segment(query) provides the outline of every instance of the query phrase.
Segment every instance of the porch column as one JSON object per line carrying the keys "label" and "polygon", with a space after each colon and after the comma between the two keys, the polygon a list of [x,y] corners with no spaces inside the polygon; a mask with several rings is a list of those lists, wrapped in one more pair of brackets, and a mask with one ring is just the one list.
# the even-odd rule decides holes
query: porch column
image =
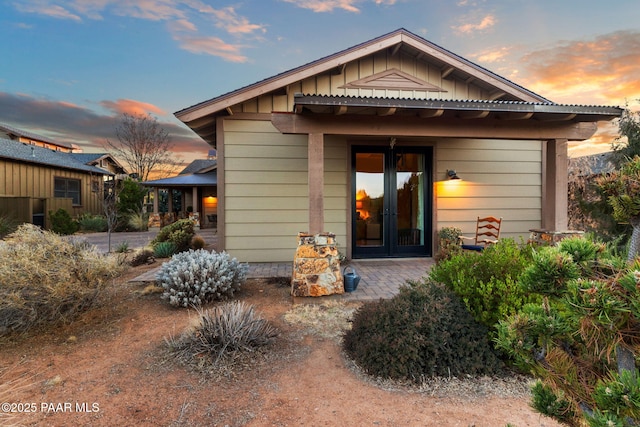
{"label": "porch column", "polygon": [[553,139],[545,142],[544,156],[543,161],[543,193],[542,208],[543,212],[542,221],[542,228],[551,231],[566,231],[568,227],[568,162],[567,139]]}
{"label": "porch column", "polygon": [[168,192],[168,213],[171,214],[173,213],[173,189],[169,189]]}
{"label": "porch column", "polygon": [[159,212],[159,191],[158,187],[154,187],[153,190],[153,212],[154,214],[158,214]]}
{"label": "porch column", "polygon": [[310,133],[308,136],[308,182],[309,204],[309,228],[308,232],[312,235],[318,234],[324,231],[324,209],[323,200],[324,196],[323,192],[324,188],[324,134],[320,133]]}
{"label": "porch column", "polygon": [[198,187],[194,186],[192,189],[192,196],[193,212],[199,212],[199,208],[198,191]]}

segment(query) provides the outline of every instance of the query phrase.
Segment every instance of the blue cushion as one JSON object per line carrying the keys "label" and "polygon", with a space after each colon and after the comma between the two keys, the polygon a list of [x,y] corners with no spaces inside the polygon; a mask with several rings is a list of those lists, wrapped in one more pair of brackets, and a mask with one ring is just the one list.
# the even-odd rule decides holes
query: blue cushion
{"label": "blue cushion", "polygon": [[484,246],[478,245],[464,245],[463,243],[462,248],[462,249],[469,250],[477,251],[479,252],[483,250],[484,248]]}

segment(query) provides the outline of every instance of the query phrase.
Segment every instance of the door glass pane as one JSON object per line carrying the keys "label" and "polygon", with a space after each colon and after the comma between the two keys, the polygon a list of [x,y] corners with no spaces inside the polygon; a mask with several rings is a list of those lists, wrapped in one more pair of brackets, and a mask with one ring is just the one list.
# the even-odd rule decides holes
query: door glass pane
{"label": "door glass pane", "polygon": [[355,207],[356,229],[356,246],[384,246],[384,220],[384,153],[356,153],[356,198]]}
{"label": "door glass pane", "polygon": [[396,223],[398,234],[397,240],[398,246],[407,246],[422,245],[424,241],[424,202],[423,198],[424,192],[424,163],[422,154],[408,153],[396,154],[397,210],[397,223]]}

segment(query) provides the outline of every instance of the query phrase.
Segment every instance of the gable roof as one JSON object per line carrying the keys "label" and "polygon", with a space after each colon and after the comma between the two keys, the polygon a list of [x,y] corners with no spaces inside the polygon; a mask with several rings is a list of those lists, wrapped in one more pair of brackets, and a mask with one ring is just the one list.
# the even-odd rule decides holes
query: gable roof
{"label": "gable roof", "polygon": [[38,141],[58,146],[69,149],[75,148],[72,145],[54,141],[52,139],[30,132],[24,131],[14,127],[7,125],[3,123],[0,123],[0,130],[7,134],[11,136],[12,135],[16,137],[23,137],[31,140]]}
{"label": "gable roof", "polygon": [[217,170],[212,170],[206,173],[194,173],[182,174],[172,177],[148,181],[141,182],[141,185],[153,187],[174,187],[207,186],[217,186]]}
{"label": "gable roof", "polygon": [[73,153],[58,151],[7,139],[0,139],[0,158],[10,159],[16,161],[66,169],[74,170],[103,175],[114,175],[103,169],[93,166],[88,165],[77,159]]}
{"label": "gable roof", "polygon": [[[559,105],[521,86],[402,28],[392,32],[266,79],[186,108],[173,114],[210,144],[216,146],[216,117],[233,114],[232,107],[268,94],[284,94],[283,90],[294,84],[316,76],[344,74],[346,65],[381,52],[387,52],[392,56],[400,52],[404,55],[433,65],[441,80],[454,78],[474,85],[485,93],[485,99],[444,100],[440,99],[412,99],[385,97],[341,95],[311,94],[296,93],[293,97],[293,113],[309,113],[358,114],[358,106],[368,103],[369,111],[379,115],[393,115],[400,109],[406,114],[418,115],[422,118],[440,117],[446,111],[445,116],[460,118],[503,118],[525,120],[533,118],[543,120],[583,122],[592,122],[619,117],[623,110],[617,107],[587,107],[571,105]],[[338,88],[345,90],[352,88],[371,90],[382,87],[393,90],[418,90],[428,94],[446,92],[444,89],[395,68],[391,67],[385,71],[350,81]],[[322,104],[326,108],[320,112]]]}
{"label": "gable roof", "polygon": [[194,173],[201,173],[209,171],[217,165],[217,161],[213,159],[196,159],[184,168],[179,174],[180,175]]}

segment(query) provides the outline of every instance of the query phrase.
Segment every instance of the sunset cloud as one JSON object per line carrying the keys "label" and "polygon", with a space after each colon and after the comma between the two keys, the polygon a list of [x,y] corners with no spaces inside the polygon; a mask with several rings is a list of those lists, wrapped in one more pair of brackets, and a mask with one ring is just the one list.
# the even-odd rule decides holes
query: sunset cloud
{"label": "sunset cloud", "polygon": [[16,9],[24,13],[44,15],[52,18],[72,20],[79,22],[87,19],[102,20],[109,14],[116,16],[123,16],[150,21],[166,22],[170,32],[181,48],[193,53],[217,56],[231,62],[244,62],[248,59],[241,51],[248,46],[246,42],[226,42],[222,35],[203,33],[195,22],[200,21],[206,23],[200,26],[208,31],[218,29],[235,38],[257,40],[267,31],[265,25],[252,23],[249,19],[239,14],[235,8],[230,6],[217,9],[199,0],[141,0],[135,1],[121,0],[32,0],[25,0],[15,5]]}
{"label": "sunset cloud", "polygon": [[[341,9],[350,12],[358,13],[361,10],[354,5],[363,1],[361,0],[282,0],[282,1],[293,4],[301,8],[312,10],[314,12],[331,12],[335,9]],[[380,4],[380,1],[376,1],[377,4]]]}
{"label": "sunset cloud", "polygon": [[116,101],[103,101],[99,104],[107,109],[117,114],[144,115],[152,113],[165,116],[166,112],[160,108],[152,104],[128,99],[120,99]]}
{"label": "sunset cloud", "polygon": [[497,22],[497,18],[492,15],[486,15],[480,18],[472,18],[468,19],[472,22],[467,22],[451,27],[455,32],[463,34],[468,34],[485,31],[491,29]]}
{"label": "sunset cloud", "polygon": [[580,40],[563,42],[557,46],[532,52],[523,57],[521,61],[523,78],[526,86],[558,102],[591,103],[595,100],[603,104],[624,105],[625,100],[640,99],[640,31],[621,31],[600,36],[592,40]]}
{"label": "sunset cloud", "polygon": [[482,63],[495,63],[504,61],[508,57],[511,52],[511,48],[507,47],[503,47],[497,49],[484,51],[476,54],[470,54],[469,57]]}

